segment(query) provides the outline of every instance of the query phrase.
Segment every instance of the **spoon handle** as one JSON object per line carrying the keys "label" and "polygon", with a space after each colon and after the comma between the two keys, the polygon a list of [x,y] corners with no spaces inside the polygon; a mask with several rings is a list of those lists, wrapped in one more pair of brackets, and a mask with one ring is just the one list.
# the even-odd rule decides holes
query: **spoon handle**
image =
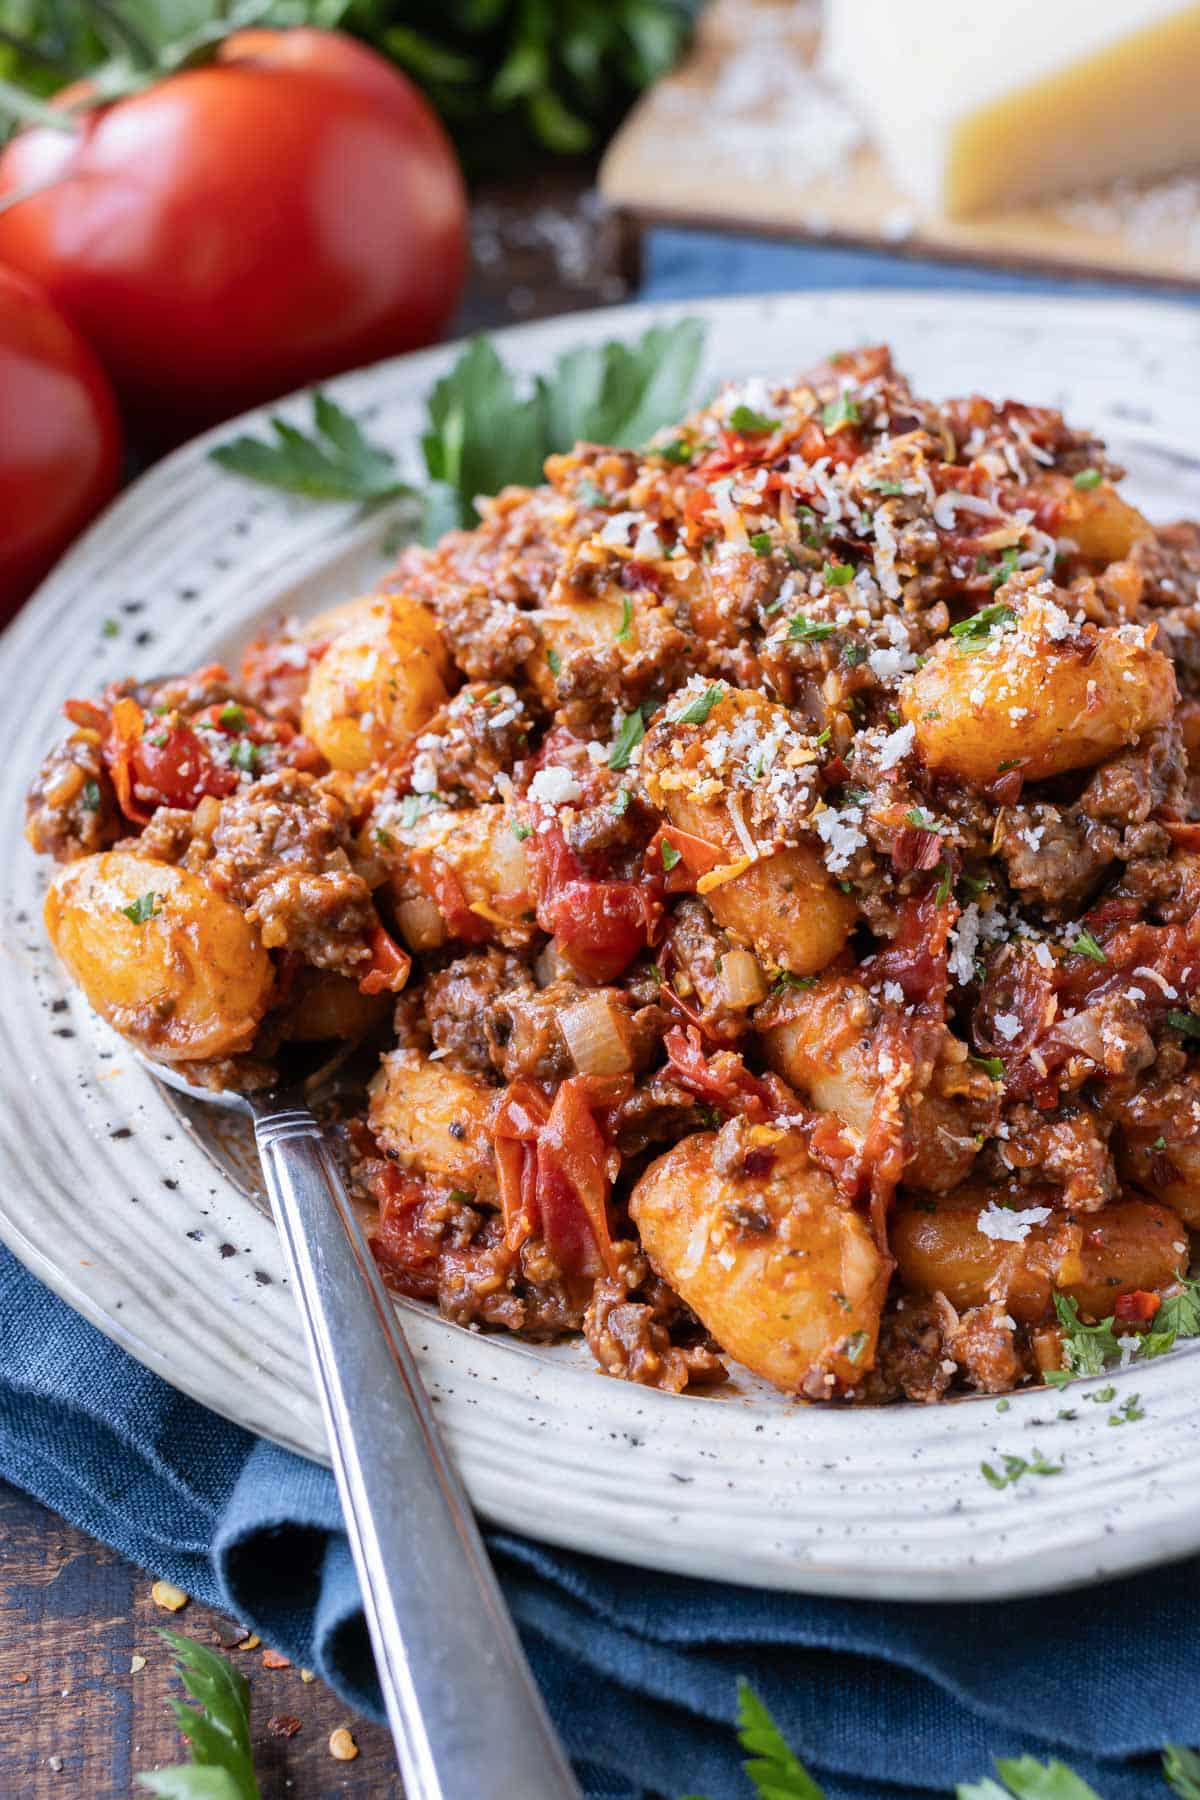
{"label": "spoon handle", "polygon": [[447,1455],[416,1366],[319,1126],[307,1108],[255,1112],[256,1141],[314,1366],[331,1456],[407,1800],[580,1800],[580,1793],[533,1681],[455,1468]]}

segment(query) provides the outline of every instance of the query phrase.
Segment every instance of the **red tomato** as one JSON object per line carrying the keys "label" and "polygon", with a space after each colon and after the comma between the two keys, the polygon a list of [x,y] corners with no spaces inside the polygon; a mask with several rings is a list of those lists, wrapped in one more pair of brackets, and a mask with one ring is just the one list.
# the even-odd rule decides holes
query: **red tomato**
{"label": "red tomato", "polygon": [[69,543],[113,493],[120,475],[121,447],[115,403],[102,369],[68,320],[30,283],[0,268],[0,621],[19,605]]}
{"label": "red tomato", "polygon": [[38,278],[93,343],[132,413],[155,438],[168,439],[350,366],[427,344],[444,327],[459,301],[465,266],[465,198],[461,175],[445,133],[413,83],[373,52],[338,33],[299,28],[234,34],[210,65],[176,74],[139,93],[81,116],[77,133],[26,129],[0,155],[0,196],[34,183],[40,190],[0,213],[0,259]]}

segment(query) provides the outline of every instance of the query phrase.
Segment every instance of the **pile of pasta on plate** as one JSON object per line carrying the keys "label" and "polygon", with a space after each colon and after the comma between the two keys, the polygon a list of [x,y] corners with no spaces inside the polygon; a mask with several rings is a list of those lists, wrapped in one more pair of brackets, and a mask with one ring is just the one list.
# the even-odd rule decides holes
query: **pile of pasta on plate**
{"label": "pile of pasta on plate", "polygon": [[1150,1344],[1160,1310],[1185,1290],[1191,1226],[1200,1224],[1200,876],[1200,526],[1154,526],[1123,498],[1101,442],[1038,404],[918,398],[881,348],[840,355],[795,381],[740,383],[638,453],[585,444],[547,461],[545,484],[481,501],[481,524],[404,554],[378,592],[252,643],[236,678],[218,666],[69,703],[70,735],[49,754],[29,794],[29,841],[62,862],[45,904],[53,944],[96,1010],[145,1053],[210,1086],[265,1087],[295,1041],[373,1039],[381,1056],[362,1111],[333,1125],[353,1184],[378,1209],[373,1246],[389,1282],[460,1322],[547,1340],[580,1331],[606,1373],[674,1391],[721,1383],[733,1362],[808,1400],[875,1402],[1005,1390],[1072,1366],[1081,1332],[1103,1320],[1127,1358]]}

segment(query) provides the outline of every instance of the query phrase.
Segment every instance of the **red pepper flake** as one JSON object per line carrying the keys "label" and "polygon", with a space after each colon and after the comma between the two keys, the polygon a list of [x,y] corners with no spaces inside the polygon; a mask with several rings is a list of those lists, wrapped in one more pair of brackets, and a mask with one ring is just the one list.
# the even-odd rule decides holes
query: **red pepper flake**
{"label": "red pepper flake", "polygon": [[267,1720],[267,1730],[273,1737],[289,1739],[295,1736],[301,1728],[301,1720],[294,1715],[282,1714],[274,1714]]}

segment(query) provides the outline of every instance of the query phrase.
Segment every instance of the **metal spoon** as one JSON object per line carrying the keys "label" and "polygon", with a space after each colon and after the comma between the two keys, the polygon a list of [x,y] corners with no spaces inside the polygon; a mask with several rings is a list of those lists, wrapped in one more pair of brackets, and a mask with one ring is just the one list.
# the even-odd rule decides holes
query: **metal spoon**
{"label": "metal spoon", "polygon": [[343,1053],[264,1095],[197,1089],[171,1067],[141,1059],[155,1078],[193,1099],[238,1110],[252,1117],[263,1173],[305,1331],[388,1717],[396,1745],[406,1800],[581,1800],[580,1791],[542,1703],[487,1556],[460,1477],[450,1461],[412,1355],[310,1103],[317,1089],[352,1074]]}

